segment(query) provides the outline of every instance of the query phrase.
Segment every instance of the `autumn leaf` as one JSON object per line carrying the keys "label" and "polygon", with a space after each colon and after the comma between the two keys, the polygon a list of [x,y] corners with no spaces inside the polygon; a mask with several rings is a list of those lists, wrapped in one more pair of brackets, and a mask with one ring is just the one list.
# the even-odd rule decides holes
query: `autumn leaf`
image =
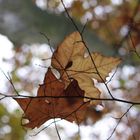
{"label": "autumn leaf", "polygon": [[22,119],[27,119],[29,122],[23,125],[26,127],[31,128],[38,127],[50,119],[57,118],[65,119],[71,122],[75,121],[78,123],[82,122],[86,117],[86,112],[89,106],[89,102],[95,105],[101,103],[98,101],[92,101],[88,98],[100,98],[100,93],[99,89],[94,86],[93,78],[100,82],[104,82],[110,71],[114,68],[120,63],[120,59],[112,57],[106,57],[98,53],[92,53],[89,55],[86,54],[86,48],[79,33],[75,32],[70,35],[59,45],[57,49],[54,53],[52,59],[52,66],[60,72],[60,80],[55,77],[50,68],[49,67],[48,71],[45,75],[43,84],[39,88],[36,97],[24,98],[14,98],[22,108],[25,114]]}
{"label": "autumn leaf", "polygon": [[[69,84],[70,78],[73,78],[77,80],[79,85],[81,89],[85,91],[85,96],[89,97],[98,98],[100,97],[100,92],[94,85],[93,79],[95,79],[99,82],[105,82],[106,78],[112,70],[113,69],[119,64],[121,60],[119,58],[109,57],[104,56],[99,53],[91,53],[91,55],[87,55],[86,50],[86,48],[79,33],[80,32],[74,32],[65,38],[65,39],[58,47],[54,53],[52,57],[52,66],[57,69],[60,73],[61,75],[61,79],[66,82],[64,83],[67,85]],[[100,102],[95,101],[91,103],[97,104]],[[87,99],[84,100],[87,101]],[[92,60],[91,58],[92,56]]]}
{"label": "autumn leaf", "polygon": [[83,121],[85,117],[88,104],[88,103],[83,102],[84,91],[83,91],[79,88],[78,83],[77,81],[73,79],[73,80],[65,90],[64,89],[64,83],[58,80],[54,75],[50,69],[49,69],[45,76],[44,81],[44,82],[39,88],[36,97],[28,98],[13,98],[16,100],[23,110],[25,115],[24,114],[23,119],[27,119],[29,122],[22,125],[28,128],[32,128],[39,127],[44,123],[49,120],[54,118],[58,118],[65,119],[71,122],[75,121],[75,122],[79,123]]}
{"label": "autumn leaf", "polygon": [[82,42],[81,41],[81,37],[79,33],[77,32],[73,32],[75,33],[71,34],[67,37],[65,39],[57,48],[53,55],[52,60],[52,67],[53,65],[56,69],[60,69],[62,70],[66,68],[71,61],[72,63],[72,58],[79,55],[79,56],[83,56],[85,51],[85,48]]}

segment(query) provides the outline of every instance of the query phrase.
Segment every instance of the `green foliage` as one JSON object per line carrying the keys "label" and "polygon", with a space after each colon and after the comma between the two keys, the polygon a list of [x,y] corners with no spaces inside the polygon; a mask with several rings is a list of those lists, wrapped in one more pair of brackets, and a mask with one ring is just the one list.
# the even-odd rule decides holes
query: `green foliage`
{"label": "green foliage", "polygon": [[24,140],[24,138],[25,134],[26,134],[21,125],[21,121],[20,116],[21,118],[21,112],[17,111],[13,112],[12,113],[8,112],[7,107],[6,107],[2,104],[0,104],[0,140],[15,140],[15,137],[18,140]]}

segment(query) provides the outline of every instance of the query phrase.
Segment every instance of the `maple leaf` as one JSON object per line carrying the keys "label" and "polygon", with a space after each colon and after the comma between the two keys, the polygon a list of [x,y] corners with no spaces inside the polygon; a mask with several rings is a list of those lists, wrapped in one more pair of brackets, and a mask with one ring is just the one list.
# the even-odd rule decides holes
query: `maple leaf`
{"label": "maple leaf", "polygon": [[[90,97],[99,98],[100,96],[100,92],[94,85],[94,83],[92,79],[96,79],[99,82],[103,82],[107,79],[106,78],[113,68],[114,69],[121,61],[119,58],[109,57],[104,56],[99,53],[91,53],[91,55],[85,56],[86,52],[86,48],[82,40],[81,36],[79,32],[73,32],[73,33],[66,37],[64,41],[60,44],[54,53],[52,57],[52,66],[57,69],[60,73],[61,75],[61,79],[66,82],[64,83],[67,85],[69,84],[70,78],[73,78],[77,80],[79,85],[81,89],[85,91],[85,96]],[[97,101],[92,102],[92,103],[96,104],[100,103]],[[86,101],[87,101],[87,99],[83,99]],[[91,58],[92,56],[92,60]]]}
{"label": "maple leaf", "polygon": [[77,81],[73,79],[73,80],[65,90],[64,89],[64,83],[58,80],[54,75],[50,69],[49,69],[47,73],[45,75],[44,82],[39,88],[36,97],[28,98],[14,98],[21,107],[23,109],[24,113],[23,119],[27,119],[30,121],[27,123],[22,125],[28,128],[32,128],[39,127],[44,123],[50,119],[56,118],[60,118],[65,119],[71,122],[75,121],[79,123],[84,120],[86,114],[86,110],[88,105],[88,103],[84,103],[82,98],[84,95],[84,91],[83,91],[79,88],[78,83]]}

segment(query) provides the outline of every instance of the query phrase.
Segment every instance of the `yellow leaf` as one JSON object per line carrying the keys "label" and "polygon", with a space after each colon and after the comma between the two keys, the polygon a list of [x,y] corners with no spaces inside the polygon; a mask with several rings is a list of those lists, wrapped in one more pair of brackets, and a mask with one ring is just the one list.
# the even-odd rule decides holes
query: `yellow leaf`
{"label": "yellow leaf", "polygon": [[57,48],[53,55],[52,60],[52,66],[53,66],[57,69],[65,69],[65,68],[70,61],[72,61],[72,58],[75,56],[79,56],[77,55],[81,56],[84,55],[85,49],[85,47],[81,41],[81,37],[79,33],[77,32],[75,32],[71,34],[67,37],[65,39]]}
{"label": "yellow leaf", "polygon": [[[100,94],[100,91],[94,86],[93,79],[95,79],[99,82],[105,82],[106,78],[109,74],[121,61],[119,58],[109,57],[104,56],[99,53],[90,53],[92,54],[85,57],[86,49],[86,48],[83,43],[80,35],[78,32],[74,32],[67,37],[65,39],[58,47],[56,51],[54,52],[52,60],[52,66],[57,69],[60,72],[62,81],[65,81],[65,84],[68,85],[70,81],[70,78],[73,78],[77,80],[79,85],[81,89],[85,91],[85,96],[95,98],[99,98]],[[95,101],[91,103],[97,104],[100,102]],[[87,99],[83,99],[86,101],[87,101]],[[92,56],[92,60],[91,58]]]}
{"label": "yellow leaf", "polygon": [[[83,56],[77,56],[73,57],[72,62],[73,62],[71,67],[67,69],[68,74],[74,78],[76,74],[77,75],[81,75],[85,74],[87,76],[91,78],[93,78],[99,81],[99,82],[103,82],[105,81],[105,79],[112,70],[113,69],[120,63],[120,59],[118,58],[110,57],[106,57],[102,55],[99,53],[92,53],[90,58],[90,56],[85,57]],[[94,62],[94,65],[91,59],[91,56]],[[103,79],[104,81],[102,81]]]}
{"label": "yellow leaf", "polygon": [[[78,82],[79,85],[82,90],[87,91],[85,93],[85,97],[89,97],[98,98],[100,97],[100,92],[94,85],[94,81],[90,78],[85,75],[80,76],[82,75],[75,75],[74,77]],[[93,105],[100,104],[100,101],[92,101],[89,103],[95,104]],[[85,98],[84,99],[85,102],[89,101],[89,99]]]}

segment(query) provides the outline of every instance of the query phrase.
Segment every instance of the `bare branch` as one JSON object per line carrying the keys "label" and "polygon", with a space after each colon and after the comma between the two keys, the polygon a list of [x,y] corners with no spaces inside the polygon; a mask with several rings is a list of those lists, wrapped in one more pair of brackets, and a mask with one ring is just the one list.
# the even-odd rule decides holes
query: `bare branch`
{"label": "bare branch", "polygon": [[116,118],[119,120],[117,124],[113,130],[111,134],[107,139],[108,140],[110,140],[113,135],[115,132],[120,123],[123,118],[130,110],[133,106],[132,104],[120,118]]}
{"label": "bare branch", "polygon": [[12,81],[12,77],[11,79],[9,72],[7,76],[2,69],[0,69],[2,73],[3,73],[6,78],[10,83],[14,90],[17,95],[19,95],[19,94],[14,85]]}

